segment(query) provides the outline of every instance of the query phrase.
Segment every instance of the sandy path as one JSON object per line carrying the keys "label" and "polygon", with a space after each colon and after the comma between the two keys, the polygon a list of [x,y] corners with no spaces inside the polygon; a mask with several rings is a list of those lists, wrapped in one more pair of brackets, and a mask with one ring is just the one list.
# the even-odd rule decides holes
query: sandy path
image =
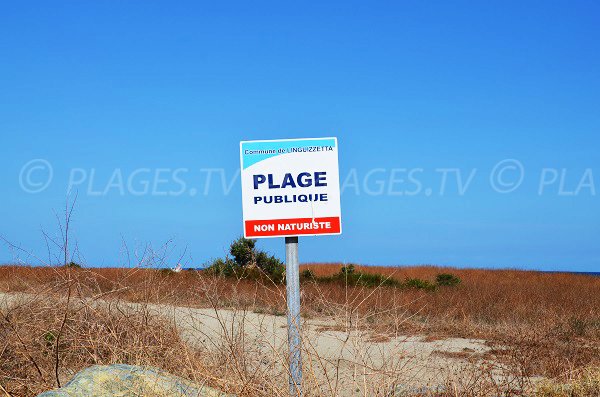
{"label": "sandy path", "polygon": [[[437,340],[428,340],[423,336],[398,335],[391,337],[374,339],[372,335],[355,330],[351,332],[338,331],[340,325],[329,319],[309,319],[302,322],[304,371],[306,380],[313,379],[313,386],[319,384],[324,394],[346,396],[364,393],[364,380],[372,384],[379,375],[382,382],[395,378],[400,386],[409,389],[425,387],[436,388],[443,384],[446,379],[473,375],[473,361],[481,363],[481,356],[490,350],[485,340],[457,338],[449,338]],[[219,310],[159,305],[150,305],[149,309],[159,315],[172,319],[184,339],[192,345],[208,349],[217,349],[233,341],[243,345],[243,349],[255,357],[257,362],[280,363],[270,368],[262,367],[266,371],[271,371],[274,377],[286,377],[285,360],[287,356],[287,317],[245,311]]]}
{"label": "sandy path", "polygon": [[[358,330],[347,332],[339,331],[344,328],[330,319],[309,319],[302,322],[304,371],[306,380],[313,387],[320,387],[324,395],[350,396],[364,394],[364,383],[378,382],[389,384],[391,379],[395,379],[400,388],[410,389],[424,387],[436,388],[449,377],[454,378],[470,376],[474,365],[468,361],[481,361],[481,355],[490,350],[485,341],[476,339],[450,338],[430,341],[421,336],[398,335],[384,338],[375,338]],[[234,345],[243,349],[254,360],[252,365],[277,379],[286,379],[287,335],[286,317],[244,311],[207,309],[165,305],[147,305],[149,311],[173,322],[186,342],[193,346],[214,351],[228,351],[229,347]],[[22,299],[27,299],[29,295],[5,294],[0,293],[0,308],[7,308]],[[123,309],[138,309],[141,304],[124,302],[110,302],[118,305]],[[94,304],[106,305],[108,301],[99,301]],[[229,350],[229,354],[236,354],[235,350]]]}

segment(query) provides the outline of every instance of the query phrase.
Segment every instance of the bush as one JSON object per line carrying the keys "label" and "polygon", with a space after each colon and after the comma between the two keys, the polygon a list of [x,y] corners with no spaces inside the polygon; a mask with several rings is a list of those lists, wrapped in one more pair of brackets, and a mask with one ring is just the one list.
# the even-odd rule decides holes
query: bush
{"label": "bush", "polygon": [[208,265],[207,271],[216,275],[223,276],[227,276],[227,277],[235,275],[235,262],[230,259],[223,259],[219,258],[214,260],[213,260],[212,264]]}
{"label": "bush", "polygon": [[443,274],[438,274],[436,277],[436,284],[439,286],[453,286],[457,285],[461,283],[461,279],[455,275],[446,273],[441,273]]}
{"label": "bush", "polygon": [[426,280],[424,280],[416,278],[407,278],[402,285],[403,287],[408,288],[420,289],[431,290],[435,289],[435,285]]}
{"label": "bush", "polygon": [[371,287],[371,288],[383,286],[397,288],[403,288],[422,289],[430,291],[434,291],[437,285],[429,281],[416,278],[407,278],[402,282],[390,276],[382,274],[361,272],[356,270],[356,266],[351,264],[341,267],[339,272],[330,276],[324,276],[318,277],[314,275],[312,271],[307,269],[302,272],[300,277],[307,280],[311,279],[321,283],[330,283],[334,282],[341,283],[352,286]]}
{"label": "bush", "polygon": [[228,277],[234,276],[240,278],[260,279],[264,276],[277,283],[282,283],[285,278],[285,266],[278,258],[256,248],[256,241],[240,237],[231,244],[230,249],[230,253],[233,259],[228,258],[224,259],[220,258],[214,260],[207,270],[215,274]]}
{"label": "bush", "polygon": [[349,285],[369,287],[386,286],[400,286],[400,283],[395,279],[379,274],[365,273],[356,271],[355,265],[349,264],[351,265],[342,266],[339,273],[331,277],[324,277],[316,279],[319,281],[329,281],[338,280],[344,282]]}
{"label": "bush", "polygon": [[256,263],[257,267],[263,271],[272,280],[277,283],[283,283],[285,276],[285,266],[279,259],[272,255],[269,255],[263,251],[258,251],[256,254]]}
{"label": "bush", "polygon": [[341,267],[340,274],[345,276],[350,275],[355,273],[355,266],[351,264],[350,265],[344,266]]}
{"label": "bush", "polygon": [[379,274],[361,273],[357,273],[353,275],[356,280],[355,284],[367,287],[390,286],[395,287],[401,286],[397,280],[390,277]]}
{"label": "bush", "polygon": [[309,269],[304,269],[300,274],[300,278],[304,280],[315,280],[316,278],[316,277],[313,271]]}
{"label": "bush", "polygon": [[255,247],[256,241],[251,239],[241,237],[236,240],[230,245],[230,253],[234,259],[236,264],[240,267],[247,267],[255,264],[256,249]]}

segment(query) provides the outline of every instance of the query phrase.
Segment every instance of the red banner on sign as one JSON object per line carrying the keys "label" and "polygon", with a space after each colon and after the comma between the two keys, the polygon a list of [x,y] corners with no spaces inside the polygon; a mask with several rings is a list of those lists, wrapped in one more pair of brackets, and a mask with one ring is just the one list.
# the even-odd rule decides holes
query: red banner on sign
{"label": "red banner on sign", "polygon": [[281,236],[311,235],[328,234],[339,234],[341,231],[340,217],[323,217],[321,218],[298,218],[286,219],[264,220],[251,220],[245,221],[245,236],[249,238],[254,237]]}

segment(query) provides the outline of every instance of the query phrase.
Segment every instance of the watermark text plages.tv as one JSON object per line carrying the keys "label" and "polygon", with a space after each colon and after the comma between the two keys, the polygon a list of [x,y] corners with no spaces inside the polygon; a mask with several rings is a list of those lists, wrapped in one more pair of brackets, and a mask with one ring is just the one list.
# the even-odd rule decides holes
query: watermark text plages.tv
{"label": "watermark text plages.tv", "polygon": [[[508,194],[524,190],[540,196],[549,195],[571,197],[597,195],[596,185],[600,184],[600,170],[589,168],[570,169],[565,167],[526,168],[518,159],[504,159],[486,167],[461,168],[455,167],[375,167],[367,169],[353,168],[342,170],[340,176],[341,195],[390,196],[465,196],[477,186],[498,194]],[[188,196],[231,195],[239,185],[240,171],[218,167],[205,167],[201,168],[181,167],[174,168],[164,167],[142,167],[133,169],[92,167],[88,168],[78,167],[69,169],[67,173],[59,175],[53,168],[51,161],[44,159],[32,159],[24,164],[17,176],[21,191],[32,194],[39,194],[53,186],[64,187],[65,191],[92,196],[118,195],[123,196],[162,196],[171,197]]]}

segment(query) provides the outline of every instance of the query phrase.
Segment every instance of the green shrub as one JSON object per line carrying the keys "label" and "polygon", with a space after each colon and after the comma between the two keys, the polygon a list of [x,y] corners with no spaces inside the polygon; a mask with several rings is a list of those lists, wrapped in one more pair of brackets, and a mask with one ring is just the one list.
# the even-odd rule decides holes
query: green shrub
{"label": "green shrub", "polygon": [[316,278],[316,277],[313,271],[309,269],[304,269],[300,274],[300,278],[304,280],[315,280]]}
{"label": "green shrub", "polygon": [[230,245],[230,253],[234,259],[236,264],[241,267],[246,267],[254,264],[256,253],[256,247],[255,249],[256,240],[248,239],[241,237],[236,240]]}
{"label": "green shrub", "polygon": [[402,283],[402,287],[407,288],[409,288],[431,290],[435,289],[435,285],[426,280],[424,280],[416,278],[408,278]]}
{"label": "green shrub", "polygon": [[53,331],[48,331],[44,333],[43,338],[44,339],[47,346],[49,347],[53,345],[55,343],[56,339],[56,333]]}
{"label": "green shrub", "polygon": [[223,276],[227,276],[227,277],[235,275],[235,266],[236,266],[234,261],[230,259],[223,259],[219,258],[214,260],[207,268],[207,271],[216,275]]}
{"label": "green shrub", "polygon": [[269,255],[263,251],[258,251],[256,254],[256,263],[257,267],[265,273],[272,280],[277,283],[283,282],[285,277],[285,266],[279,259],[272,255]]}
{"label": "green shrub", "polygon": [[337,275],[330,277],[319,278],[318,281],[326,281],[339,280],[349,285],[369,287],[386,286],[400,286],[400,283],[395,279],[379,274],[357,272],[354,265],[350,264],[342,267]]}
{"label": "green shrub", "polygon": [[265,277],[277,283],[282,283],[285,278],[285,267],[283,263],[274,256],[267,253],[256,248],[256,241],[241,237],[231,243],[230,249],[230,253],[233,259],[228,258],[224,259],[220,258],[216,259],[207,267],[207,271],[220,276],[241,278],[258,279]]}
{"label": "green shrub", "polygon": [[400,283],[395,279],[380,274],[360,273],[356,273],[352,276],[355,280],[355,284],[367,287],[390,286],[400,286]]}
{"label": "green shrub", "polygon": [[461,283],[461,279],[455,275],[446,273],[441,273],[443,274],[438,274],[436,277],[436,284],[439,286],[453,286],[457,285]]}
{"label": "green shrub", "polygon": [[345,276],[354,274],[355,272],[355,267],[353,264],[349,264],[351,265],[342,266],[340,272],[341,275],[345,275]]}
{"label": "green shrub", "polygon": [[356,270],[354,265],[341,266],[339,273],[329,276],[316,277],[310,270],[306,270],[301,273],[301,279],[312,279],[320,283],[327,283],[336,282],[351,286],[374,287],[384,286],[388,287],[421,289],[429,291],[434,291],[438,285],[429,281],[416,278],[407,278],[402,282],[392,277],[381,274],[373,273],[364,273]]}

